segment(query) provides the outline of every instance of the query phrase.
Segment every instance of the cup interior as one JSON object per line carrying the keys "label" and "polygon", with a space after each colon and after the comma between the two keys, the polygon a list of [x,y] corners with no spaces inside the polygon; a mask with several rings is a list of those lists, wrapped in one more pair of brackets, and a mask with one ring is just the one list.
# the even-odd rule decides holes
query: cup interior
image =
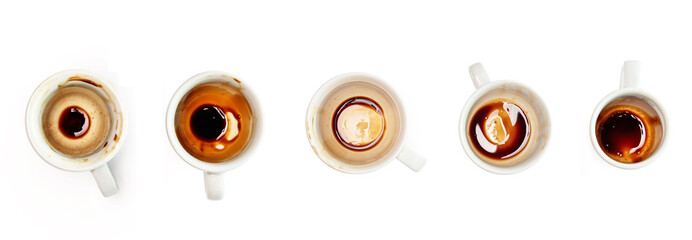
{"label": "cup interior", "polygon": [[[125,114],[111,83],[87,71],[73,70],[55,73],[39,85],[32,95],[27,107],[26,116],[26,127],[27,135],[33,148],[40,156],[43,159],[54,167],[69,171],[84,171],[94,169],[107,163],[119,150],[122,142],[125,136]],[[44,107],[47,101],[59,88],[68,86],[80,86],[88,89],[98,94],[105,102],[109,111],[110,121],[110,129],[106,138],[107,140],[104,146],[98,150],[86,156],[76,157],[67,156],[53,149],[48,142],[43,130],[43,115]]]}
{"label": "cup interior", "polygon": [[[391,87],[374,76],[363,73],[350,73],[337,76],[328,81],[316,92],[309,105],[306,117],[306,128],[309,142],[319,158],[329,166],[337,170],[348,173],[364,173],[376,170],[384,166],[400,152],[403,146],[405,123],[405,114],[400,100]],[[345,101],[356,97],[367,97],[381,106],[384,119],[384,130],[380,141],[375,145],[365,150],[357,151],[348,148],[338,140],[332,123],[335,117],[335,112]]]}
{"label": "cup interior", "polygon": [[[655,158],[661,150],[664,145],[667,128],[668,127],[663,109],[654,98],[641,90],[636,88],[624,88],[615,91],[607,96],[597,105],[592,116],[590,124],[590,133],[592,144],[598,155],[611,165],[625,169],[636,169],[650,164]],[[648,121],[656,121],[645,128],[648,134],[647,137],[651,143],[650,153],[646,154],[644,159],[635,163],[626,163],[616,160],[609,156],[601,146],[598,139],[599,119],[603,119],[602,114],[613,109],[623,107],[629,110],[639,111],[643,114],[647,116]]]}
{"label": "cup interior", "polygon": [[[166,128],[169,141],[177,154],[186,162],[194,167],[207,172],[216,173],[220,173],[237,167],[241,165],[249,159],[252,152],[256,149],[262,129],[262,119],[260,107],[257,99],[246,82],[238,80],[238,78],[226,73],[209,71],[194,76],[182,84],[173,95],[169,104],[166,115]],[[254,123],[251,137],[247,146],[237,156],[230,160],[218,163],[205,162],[196,158],[186,151],[179,141],[176,132],[176,124],[175,117],[178,106],[183,98],[190,90],[199,85],[210,82],[226,82],[239,89],[247,100],[253,113]]]}
{"label": "cup interior", "polygon": [[[547,144],[551,129],[551,125],[547,108],[543,102],[536,93],[529,88],[520,83],[509,81],[492,81],[483,85],[475,92],[474,92],[466,103],[461,115],[459,123],[460,138],[464,149],[473,162],[483,169],[493,173],[502,174],[510,174],[519,172],[525,170],[535,163]],[[476,111],[485,105],[499,99],[504,99],[512,102],[516,104],[522,109],[526,116],[530,127],[529,138],[523,149],[516,155],[510,158],[503,160],[491,159],[478,152],[471,142],[471,120]]]}

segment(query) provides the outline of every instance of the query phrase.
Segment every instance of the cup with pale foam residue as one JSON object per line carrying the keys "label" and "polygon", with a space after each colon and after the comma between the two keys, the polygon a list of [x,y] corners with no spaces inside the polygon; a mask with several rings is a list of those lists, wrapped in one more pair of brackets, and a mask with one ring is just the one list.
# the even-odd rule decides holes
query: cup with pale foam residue
{"label": "cup with pale foam residue", "polygon": [[26,112],[26,131],[31,144],[40,157],[53,166],[68,171],[91,171],[103,195],[107,197],[117,193],[118,187],[109,169],[107,164],[121,148],[125,133],[125,116],[120,102],[112,84],[103,78],[91,72],[78,70],[70,70],[54,74],[39,85],[31,97]]}
{"label": "cup with pale foam residue", "polygon": [[306,128],[308,139],[314,151],[321,160],[329,166],[339,171],[347,173],[365,173],[374,171],[386,165],[394,158],[399,160],[412,170],[419,171],[426,162],[425,158],[405,146],[406,120],[403,104],[392,88],[383,81],[372,75],[364,73],[350,73],[337,76],[326,82],[314,95],[308,107],[306,119]]}

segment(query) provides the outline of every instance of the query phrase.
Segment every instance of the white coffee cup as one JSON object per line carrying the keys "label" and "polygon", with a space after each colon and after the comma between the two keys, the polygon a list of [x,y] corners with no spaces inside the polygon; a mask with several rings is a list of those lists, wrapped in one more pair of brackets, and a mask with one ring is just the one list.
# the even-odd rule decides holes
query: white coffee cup
{"label": "white coffee cup", "polygon": [[[262,120],[260,107],[257,99],[252,92],[246,82],[242,82],[232,75],[222,72],[210,71],[197,74],[182,84],[173,95],[169,104],[166,116],[166,128],[168,137],[171,144],[176,153],[186,162],[192,166],[203,171],[204,173],[205,191],[208,199],[217,200],[223,198],[224,187],[222,174],[241,165],[248,160],[258,144],[262,128]],[[175,117],[177,108],[181,100],[190,90],[196,86],[208,82],[226,82],[239,89],[248,101],[254,114],[254,127],[252,136],[247,146],[241,154],[230,160],[219,163],[211,163],[202,161],[196,158],[186,151],[178,140],[175,129]]]}
{"label": "white coffee cup", "polygon": [[[374,171],[384,166],[395,158],[399,160],[412,170],[417,172],[425,165],[426,159],[409,148],[405,146],[406,118],[403,104],[392,88],[378,78],[372,75],[364,73],[347,73],[335,77],[325,83],[314,95],[308,107],[306,117],[306,128],[308,140],[318,157],[329,166],[339,171],[347,173],[365,173]],[[321,138],[314,120],[322,114],[330,115],[334,112],[325,112],[322,105],[331,92],[347,84],[355,82],[361,82],[369,84],[382,90],[391,100],[398,111],[399,118],[399,122],[398,126],[385,126],[388,128],[392,128],[396,127],[399,132],[392,141],[393,145],[380,157],[374,159],[372,163],[365,165],[357,165],[347,163],[341,160],[339,155],[333,154],[326,150],[324,143],[324,139]],[[388,134],[385,130],[384,134]]]}
{"label": "white coffee cup", "polygon": [[[491,81],[486,71],[480,63],[476,63],[468,68],[476,90],[468,99],[462,111],[459,123],[459,135],[464,149],[469,158],[477,165],[483,169],[496,174],[513,174],[524,170],[536,163],[543,151],[548,141],[551,130],[551,126],[549,114],[546,106],[536,93],[526,86],[517,82],[505,80],[497,81]],[[480,100],[487,98],[495,98],[494,92],[503,91],[511,92],[515,95],[525,99],[523,101],[531,105],[530,108],[521,107],[527,116],[534,115],[534,118],[529,117],[531,131],[537,131],[531,134],[529,141],[522,151],[528,151],[526,155],[522,156],[524,160],[512,166],[499,166],[490,164],[479,157],[473,149],[472,143],[468,140],[470,115],[474,114],[471,110],[479,104],[483,104]],[[528,112],[531,108],[535,111],[535,114]],[[497,97],[507,97],[498,95]]]}
{"label": "white coffee cup", "polygon": [[[91,171],[103,196],[108,197],[118,192],[119,188],[109,169],[107,164],[116,154],[120,149],[125,138],[126,128],[125,113],[112,84],[108,81],[88,71],[76,70],[69,70],[54,74],[39,85],[30,98],[27,108],[25,120],[27,135],[32,146],[41,158],[51,165],[62,170],[77,172],[82,171]],[[105,147],[89,155],[77,158],[64,155],[52,149],[43,133],[42,122],[42,115],[44,106],[53,93],[61,87],[79,85],[91,89],[104,99],[110,111],[111,124]],[[90,81],[92,83],[70,80],[74,77]]]}
{"label": "white coffee cup", "polygon": [[[662,150],[665,145],[666,139],[665,135],[668,133],[668,125],[663,109],[657,100],[638,87],[639,83],[640,62],[636,61],[625,61],[622,68],[619,89],[612,92],[602,99],[600,103],[596,107],[591,118],[589,131],[592,144],[596,152],[603,160],[612,165],[624,169],[635,169],[643,167],[651,163]],[[604,108],[615,99],[628,96],[637,97],[644,100],[656,110],[660,119],[663,132],[659,146],[647,159],[636,163],[624,163],[614,160],[604,153],[599,144],[596,134],[597,123],[599,115]]]}

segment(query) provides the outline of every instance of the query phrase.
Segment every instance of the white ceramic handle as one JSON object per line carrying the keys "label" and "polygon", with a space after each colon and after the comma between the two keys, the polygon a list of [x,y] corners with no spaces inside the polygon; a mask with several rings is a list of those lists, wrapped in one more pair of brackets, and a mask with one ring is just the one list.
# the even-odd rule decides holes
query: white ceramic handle
{"label": "white ceramic handle", "polygon": [[420,171],[426,163],[426,159],[424,157],[407,147],[404,147],[401,152],[400,152],[396,158],[412,170],[416,172]]}
{"label": "white ceramic handle", "polygon": [[477,89],[478,89],[483,85],[488,82],[490,82],[488,75],[483,66],[481,63],[475,63],[469,67],[469,72],[476,88]]}
{"label": "white ceramic handle", "polygon": [[640,66],[639,68],[640,63],[637,61],[625,61],[623,65],[621,75],[620,88],[623,89],[621,88],[637,87],[639,83],[639,72]]}
{"label": "white ceramic handle", "polygon": [[115,194],[120,190],[107,164],[104,165],[95,169],[91,170],[91,172],[94,177],[99,188],[101,192],[104,197],[109,197]]}
{"label": "white ceramic handle", "polygon": [[205,191],[208,199],[213,200],[219,200],[223,198],[223,193],[224,185],[222,173],[204,172]]}

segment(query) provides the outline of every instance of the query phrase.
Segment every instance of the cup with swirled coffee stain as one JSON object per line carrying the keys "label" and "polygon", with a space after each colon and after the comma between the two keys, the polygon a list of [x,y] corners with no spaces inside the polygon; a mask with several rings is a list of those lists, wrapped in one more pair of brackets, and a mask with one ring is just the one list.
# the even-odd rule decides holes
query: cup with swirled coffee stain
{"label": "cup with swirled coffee stain", "polygon": [[108,167],[108,163],[120,149],[125,136],[125,123],[124,111],[111,83],[101,77],[86,71],[72,70],[57,73],[47,79],[37,87],[28,104],[26,115],[26,126],[27,134],[32,146],[42,159],[55,167],[69,171],[91,171],[103,195],[107,197],[117,193],[119,189]]}
{"label": "cup with swirled coffee stain", "polygon": [[469,67],[470,74],[475,86],[476,90],[466,102],[459,121],[459,133],[463,148],[474,163],[483,169],[493,173],[502,174],[513,174],[524,170],[535,164],[546,145],[550,134],[551,127],[549,115],[546,106],[536,93],[525,85],[512,81],[491,81],[483,67],[479,62]]}
{"label": "cup with swirled coffee stain", "polygon": [[261,114],[257,100],[246,83],[231,75],[221,72],[205,72],[194,76],[182,84],[174,94],[169,105],[166,118],[166,128],[171,145],[179,156],[187,163],[204,172],[205,189],[208,199],[217,200],[223,198],[223,173],[239,166],[250,158],[250,154],[256,147],[261,131]]}
{"label": "cup with swirled coffee stain", "polygon": [[350,73],[337,76],[325,83],[314,95],[308,107],[306,119],[306,129],[309,142],[319,158],[329,166],[339,171],[347,173],[365,173],[379,169],[395,158],[399,160],[412,170],[419,171],[424,165],[426,161],[422,156],[405,146],[406,118],[402,102],[391,87],[373,75],[362,73]]}
{"label": "cup with swirled coffee stain", "polygon": [[614,166],[625,169],[636,169],[650,164],[661,151],[667,130],[667,124],[664,112],[660,104],[651,96],[644,91],[638,88],[639,82],[639,61],[626,61],[623,65],[619,89],[606,96],[597,106],[592,116],[590,126],[590,134],[592,143],[598,155],[608,163]]}

